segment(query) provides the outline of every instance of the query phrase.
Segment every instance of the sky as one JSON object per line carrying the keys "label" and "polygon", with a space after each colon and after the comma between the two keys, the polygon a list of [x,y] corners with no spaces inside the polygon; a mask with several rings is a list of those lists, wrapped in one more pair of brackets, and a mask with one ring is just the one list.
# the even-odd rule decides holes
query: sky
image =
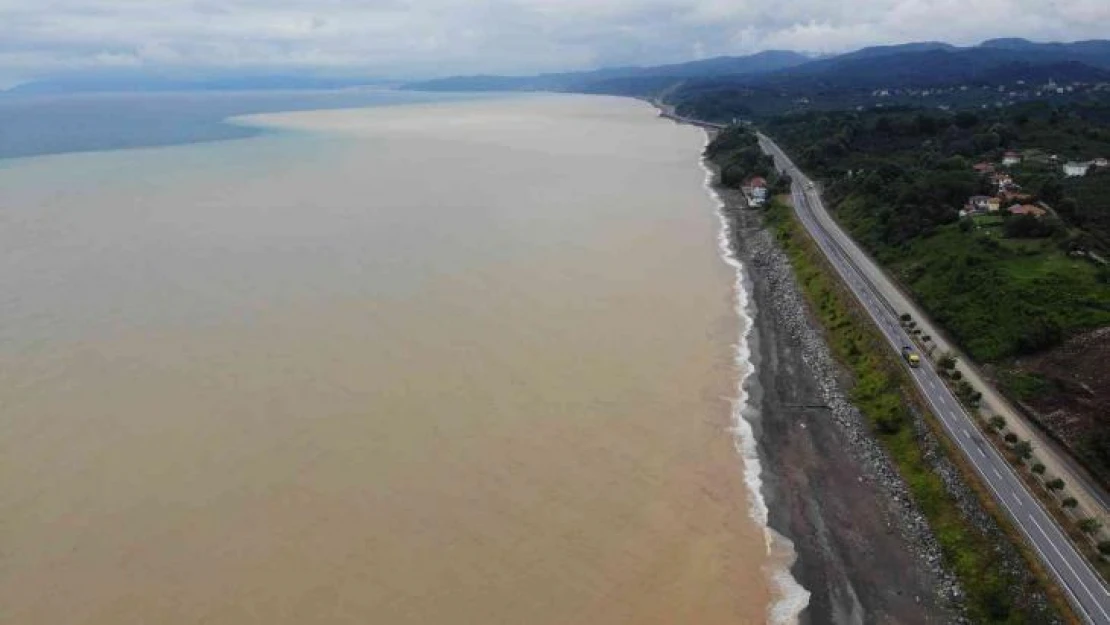
{"label": "sky", "polygon": [[1110,37],[1110,0],[697,0],[0,0],[0,86],[66,73],[141,71],[159,73],[307,71],[321,74],[414,78],[466,73],[521,73],[684,61],[726,54],[739,55],[772,48],[831,54],[870,45],[932,40],[968,45],[993,37],[1018,36],[1040,41],[1065,41]]}

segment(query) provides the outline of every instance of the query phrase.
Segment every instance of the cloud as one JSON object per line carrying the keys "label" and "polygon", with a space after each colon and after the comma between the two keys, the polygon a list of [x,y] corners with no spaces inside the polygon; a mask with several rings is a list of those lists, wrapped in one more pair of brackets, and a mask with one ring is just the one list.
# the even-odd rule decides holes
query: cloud
{"label": "cloud", "polygon": [[1110,3],[1105,0],[979,0],[971,11],[966,0],[595,0],[37,0],[0,0],[0,80],[26,79],[60,72],[128,67],[167,72],[230,69],[266,71],[300,69],[367,75],[404,76],[480,72],[524,72],[590,68],[605,65],[671,62],[722,54],[743,54],[773,47],[832,53],[868,45],[920,40],[941,40],[964,44],[1001,36],[1022,36],[1040,40],[1071,40],[1103,36],[1110,31]]}

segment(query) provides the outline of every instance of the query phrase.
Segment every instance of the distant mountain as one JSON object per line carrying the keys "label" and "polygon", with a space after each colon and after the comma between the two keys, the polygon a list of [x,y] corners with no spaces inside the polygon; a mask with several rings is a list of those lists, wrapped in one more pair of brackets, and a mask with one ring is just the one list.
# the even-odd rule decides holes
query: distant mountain
{"label": "distant mountain", "polygon": [[385,84],[381,81],[362,78],[332,78],[309,76],[267,75],[245,76],[229,76],[198,78],[172,78],[139,74],[101,75],[85,75],[60,77],[24,83],[10,89],[5,93],[22,94],[116,92],[224,91],[275,91],[329,90]]}
{"label": "distant mountain", "polygon": [[948,51],[957,50],[957,47],[947,43],[931,42],[916,42],[903,44],[876,46],[872,46],[835,56],[831,58],[843,61],[907,54],[940,50]]}
{"label": "distant mountain", "polygon": [[532,76],[460,76],[405,84],[406,89],[435,91],[595,91],[599,85],[606,83],[633,85],[641,81],[670,84],[683,79],[757,74],[801,65],[810,61],[810,57],[791,51],[770,50],[747,56],[733,57],[719,57],[684,63],[659,66],[609,68],[583,72],[551,73]]}
{"label": "distant mountain", "polygon": [[1100,81],[1110,79],[1110,45],[1104,55],[1101,50],[1077,51],[1065,46],[1055,47],[1051,44],[1030,44],[1036,47],[1011,47],[931,48],[902,51],[884,50],[878,53],[868,49],[764,75],[745,82],[754,86],[774,86],[795,90],[818,88],[862,89],[893,88],[926,88],[963,83],[998,84],[1002,73],[1010,80],[1023,79],[1032,80],[1052,78],[1063,81]]}
{"label": "distant mountain", "polygon": [[1022,50],[1034,49],[1041,44],[1035,43],[1027,39],[1021,38],[997,38],[984,41],[977,47],[990,48],[996,48]]}
{"label": "distant mountain", "polygon": [[941,42],[922,42],[870,47],[835,56],[813,59],[794,52],[770,51],[743,57],[721,57],[688,63],[650,67],[613,68],[594,71],[521,77],[474,76],[442,79],[407,85],[409,89],[478,91],[487,90],[541,90],[634,95],[656,95],[690,89],[706,90],[709,86],[736,89],[773,89],[802,96],[816,90],[859,90],[889,88],[926,88],[965,83],[998,84],[1000,80],[1045,80],[1095,82],[1110,80],[1110,41],[1096,40],[1067,43],[1038,43],[1018,38],[990,39],[976,46],[960,47]]}

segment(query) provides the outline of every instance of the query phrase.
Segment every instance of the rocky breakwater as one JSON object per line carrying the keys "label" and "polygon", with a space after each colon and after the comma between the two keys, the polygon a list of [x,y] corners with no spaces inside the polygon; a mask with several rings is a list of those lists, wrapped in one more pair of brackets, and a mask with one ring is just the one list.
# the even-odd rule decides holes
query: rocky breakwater
{"label": "rocky breakwater", "polygon": [[962,623],[960,587],[952,574],[943,567],[939,546],[902,480],[847,394],[847,373],[835,362],[819,327],[809,314],[789,261],[764,224],[761,211],[748,208],[739,192],[717,187],[735,256],[743,264],[755,325],[751,338],[756,375],[748,379],[753,410],[751,417],[765,471],[763,489],[772,528],[792,540],[798,555],[792,573],[811,594],[809,606],[800,619],[805,623]]}

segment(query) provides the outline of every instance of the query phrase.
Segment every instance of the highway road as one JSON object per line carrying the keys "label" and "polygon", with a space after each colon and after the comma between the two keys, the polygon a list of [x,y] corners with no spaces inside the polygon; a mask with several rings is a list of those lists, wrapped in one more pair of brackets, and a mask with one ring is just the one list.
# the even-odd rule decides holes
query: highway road
{"label": "highway road", "polygon": [[[1005,509],[1069,598],[1078,615],[1091,624],[1110,625],[1110,592],[1097,574],[993,445],[982,436],[971,416],[965,412],[953,394],[945,385],[928,358],[923,358],[920,368],[908,368],[917,386],[950,437],[974,467],[1001,507]],[[871,261],[833,220],[826,210],[814,185],[768,137],[760,135],[761,147],[775,159],[777,168],[791,176],[794,210],[801,222],[881,331],[893,349],[899,352],[912,341],[900,324],[900,313],[887,294],[896,290]]]}

